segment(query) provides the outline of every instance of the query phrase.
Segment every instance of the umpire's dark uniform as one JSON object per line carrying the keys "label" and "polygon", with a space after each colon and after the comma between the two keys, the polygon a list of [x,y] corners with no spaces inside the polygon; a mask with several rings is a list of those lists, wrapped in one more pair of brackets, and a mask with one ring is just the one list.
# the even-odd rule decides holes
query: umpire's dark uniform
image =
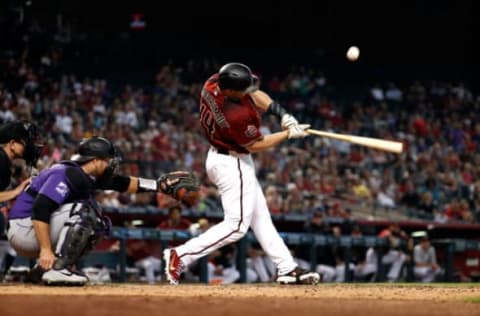
{"label": "umpire's dark uniform", "polygon": [[[6,149],[9,143],[13,140],[22,144],[24,147],[22,156],[20,157],[19,153],[14,153],[15,158],[23,158],[27,165],[33,166],[35,164],[42,146],[35,143],[37,139],[38,135],[37,127],[32,123],[25,121],[15,121],[6,123],[0,126],[0,192],[6,191],[9,187],[12,176],[12,163],[11,159],[8,155]],[[7,220],[0,211],[0,240],[5,238]],[[2,270],[2,262],[0,262],[0,277],[4,271],[5,273],[13,261],[14,257],[7,255],[3,263],[3,271]],[[0,202],[0,207],[7,201]]]}
{"label": "umpire's dark uniform", "polygon": [[[13,123],[8,123],[0,126],[0,192],[4,191],[9,187],[12,175],[12,163],[5,150],[3,144],[8,143],[11,139],[15,139],[23,135],[18,135],[17,131],[13,128],[16,125]],[[4,262],[0,262],[0,278],[7,270],[13,261],[14,258],[8,255],[7,255]],[[5,235],[7,219],[4,216],[2,212],[0,212],[0,240],[6,239]],[[2,206],[3,202],[0,202],[0,207]]]}
{"label": "umpire's dark uniform", "polygon": [[[0,192],[4,191],[9,186],[11,178],[12,169],[11,165],[12,165],[10,160],[2,146],[1,148],[0,146]],[[0,213],[0,239],[1,239],[4,233],[6,220],[3,215],[4,214]],[[1,206],[1,201],[0,204]]]}
{"label": "umpire's dark uniform", "polygon": [[[7,189],[10,184],[12,173],[12,164],[7,154],[2,146],[0,146],[0,193]],[[5,143],[9,141],[9,140],[13,138],[8,129],[11,124],[4,124],[0,129],[0,145]],[[6,219],[4,217],[2,213],[0,213],[0,238],[2,238],[4,234],[5,228]],[[0,201],[0,206],[2,203]]]}
{"label": "umpire's dark uniform", "polygon": [[[10,141],[14,140],[23,144],[24,148],[22,157],[28,165],[33,165],[36,161],[39,153],[36,149],[35,141],[38,133],[35,125],[29,122],[23,121],[7,122],[0,126],[0,192],[4,191],[9,187],[12,175],[12,165],[11,158],[8,156],[5,148]],[[0,212],[0,238],[4,233],[6,220]]]}

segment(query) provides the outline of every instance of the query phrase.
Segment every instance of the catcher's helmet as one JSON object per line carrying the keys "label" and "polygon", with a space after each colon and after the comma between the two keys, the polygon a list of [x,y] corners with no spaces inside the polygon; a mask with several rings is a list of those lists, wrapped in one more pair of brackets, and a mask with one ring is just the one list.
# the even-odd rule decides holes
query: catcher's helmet
{"label": "catcher's helmet", "polygon": [[219,71],[218,84],[221,90],[227,89],[231,89],[237,91],[243,91],[252,85],[253,79],[252,73],[249,67],[243,64],[239,63],[228,63],[221,67]]}
{"label": "catcher's helmet", "polygon": [[72,156],[70,159],[79,163],[84,163],[97,158],[105,159],[106,158],[116,158],[116,151],[111,141],[103,137],[93,136],[93,137],[82,140],[78,148],[77,153]]}

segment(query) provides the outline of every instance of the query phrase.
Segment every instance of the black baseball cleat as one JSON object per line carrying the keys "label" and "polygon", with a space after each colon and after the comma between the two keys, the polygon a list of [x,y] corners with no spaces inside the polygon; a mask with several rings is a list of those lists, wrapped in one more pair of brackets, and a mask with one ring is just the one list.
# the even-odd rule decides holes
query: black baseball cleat
{"label": "black baseball cleat", "polygon": [[280,284],[301,284],[314,285],[320,282],[320,276],[318,272],[313,272],[297,267],[289,273],[281,275],[277,275],[276,282]]}
{"label": "black baseball cleat", "polygon": [[37,284],[41,284],[42,282],[42,277],[43,275],[46,271],[37,264],[35,264],[35,265],[27,274],[25,278],[25,282],[28,283]]}

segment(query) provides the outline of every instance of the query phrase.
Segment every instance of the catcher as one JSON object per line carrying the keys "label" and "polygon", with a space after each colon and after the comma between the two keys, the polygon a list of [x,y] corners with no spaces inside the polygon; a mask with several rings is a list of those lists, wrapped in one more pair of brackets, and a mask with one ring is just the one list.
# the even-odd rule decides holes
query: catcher
{"label": "catcher", "polygon": [[121,160],[119,153],[108,139],[100,137],[92,137],[81,142],[75,155],[69,161],[62,161],[43,171],[33,179],[29,187],[21,193],[9,213],[9,218],[7,235],[11,245],[19,255],[29,258],[38,258],[37,265],[33,270],[34,278],[51,285],[85,285],[89,278],[71,269],[77,260],[91,250],[100,239],[109,233],[111,224],[109,218],[104,216],[94,199],[94,194],[97,189],[125,192],[162,192],[170,195],[188,205],[192,205],[198,201],[198,186],[194,175],[189,172],[179,171],[165,174],[156,180],[120,175],[114,173]]}

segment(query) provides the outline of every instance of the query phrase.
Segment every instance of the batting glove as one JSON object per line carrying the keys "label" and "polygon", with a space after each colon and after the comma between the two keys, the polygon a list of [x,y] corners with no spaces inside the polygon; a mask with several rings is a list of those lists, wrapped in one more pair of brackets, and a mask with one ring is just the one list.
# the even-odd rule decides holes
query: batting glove
{"label": "batting glove", "polygon": [[294,124],[296,125],[291,125],[288,129],[288,138],[290,139],[299,138],[303,138],[309,135],[309,134],[306,130],[310,128],[310,124]]}
{"label": "batting glove", "polygon": [[281,121],[281,125],[282,129],[289,129],[291,125],[296,125],[300,124],[298,122],[292,115],[288,114],[284,114],[282,117]]}

